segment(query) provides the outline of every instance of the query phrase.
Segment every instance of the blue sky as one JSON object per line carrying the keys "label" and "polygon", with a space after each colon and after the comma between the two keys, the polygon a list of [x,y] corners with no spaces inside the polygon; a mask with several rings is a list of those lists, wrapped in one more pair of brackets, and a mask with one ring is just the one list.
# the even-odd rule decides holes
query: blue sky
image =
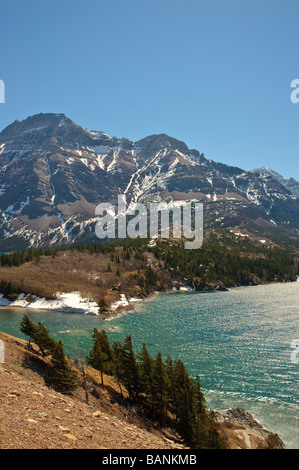
{"label": "blue sky", "polygon": [[190,147],[205,153],[206,157],[247,169],[259,166],[269,166],[286,176],[299,179],[299,104],[290,103],[291,80],[299,77],[299,37],[298,30],[299,4],[298,0],[110,0],[0,0],[0,77],[6,84],[6,104],[0,104],[0,130],[13,121],[41,112],[63,113],[79,124],[93,130],[101,130],[109,134],[137,140],[149,134],[165,133],[184,141]]}

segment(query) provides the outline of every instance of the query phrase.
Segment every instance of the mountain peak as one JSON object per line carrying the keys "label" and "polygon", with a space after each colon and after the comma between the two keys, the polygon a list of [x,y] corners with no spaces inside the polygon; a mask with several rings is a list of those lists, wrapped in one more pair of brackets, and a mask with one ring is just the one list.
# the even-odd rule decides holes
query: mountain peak
{"label": "mountain peak", "polygon": [[293,178],[288,179],[283,176],[275,171],[267,167],[262,167],[250,170],[250,172],[260,174],[264,174],[270,176],[281,184],[294,195],[298,196],[299,198],[299,182]]}
{"label": "mountain peak", "polygon": [[95,206],[104,201],[116,202],[119,194],[126,194],[127,201],[149,202],[163,200],[197,200],[205,202],[211,228],[242,225],[247,218],[270,225],[292,221],[297,221],[299,201],[290,192],[295,194],[297,182],[284,179],[280,185],[273,171],[265,168],[258,172],[272,171],[271,177],[256,175],[228,165],[208,160],[195,149],[189,149],[185,143],[164,133],[151,135],[135,142],[122,138],[112,137],[100,131],[90,131],[75,123],[63,114],[41,113],[13,123],[0,133],[0,230],[4,235],[6,246],[14,240],[13,236],[20,237],[22,243],[41,244],[69,243],[87,236],[93,224]]}
{"label": "mountain peak", "polygon": [[76,125],[72,121],[63,114],[45,113],[41,113],[29,117],[23,120],[17,120],[5,128],[1,133],[1,137],[5,138],[8,136],[15,137],[19,134],[25,132],[27,133],[31,131],[39,131],[48,126],[56,127],[57,126],[64,126],[68,124]]}
{"label": "mountain peak", "polygon": [[156,134],[150,135],[136,142],[135,141],[135,146],[139,147],[150,154],[159,152],[161,150],[166,148],[170,149],[177,150],[183,153],[189,153],[189,149],[184,142],[171,137],[164,133],[160,134]]}

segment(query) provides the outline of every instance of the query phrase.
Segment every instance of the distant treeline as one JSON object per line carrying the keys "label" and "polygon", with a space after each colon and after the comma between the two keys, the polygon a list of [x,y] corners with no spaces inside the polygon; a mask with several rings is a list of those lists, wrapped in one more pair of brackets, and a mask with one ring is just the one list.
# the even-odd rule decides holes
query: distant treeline
{"label": "distant treeline", "polygon": [[183,244],[176,244],[158,243],[150,249],[156,258],[164,263],[164,269],[170,272],[174,279],[181,277],[187,279],[191,285],[194,280],[204,285],[215,282],[222,282],[224,286],[229,287],[236,285],[247,285],[258,282],[289,281],[295,281],[299,273],[298,265],[293,252],[274,246],[258,246],[248,239],[242,240],[237,240],[235,235],[223,233],[219,239],[216,234],[210,234],[209,238],[205,241],[202,248],[198,250],[185,250]]}
{"label": "distant treeline", "polygon": [[19,266],[25,263],[33,261],[39,261],[41,256],[51,256],[54,258],[59,253],[63,251],[73,251],[84,252],[86,251],[92,254],[106,254],[115,252],[116,247],[123,247],[124,251],[133,247],[137,253],[142,253],[146,246],[146,241],[138,239],[139,240],[127,240],[103,243],[92,243],[58,247],[36,248],[37,249],[31,248],[27,250],[21,250],[10,253],[2,253],[0,256],[0,266],[8,267],[15,266]]}
{"label": "distant treeline", "polygon": [[4,297],[10,300],[14,300],[15,296],[20,294],[22,291],[20,287],[15,283],[11,281],[1,280],[0,283],[0,293],[4,295]]}
{"label": "distant treeline", "polygon": [[[122,249],[122,260],[126,261],[132,257],[146,262],[146,252],[152,252],[159,263],[160,270],[168,273],[169,277],[175,280],[184,280],[191,285],[195,282],[199,287],[211,283],[221,283],[227,287],[238,285],[247,285],[262,282],[275,282],[294,281],[299,273],[298,263],[295,256],[292,252],[274,245],[268,246],[259,246],[246,237],[238,238],[233,234],[224,231],[220,233],[209,233],[204,242],[202,248],[195,250],[185,250],[183,242],[158,241],[154,246],[150,246],[147,239],[136,239],[118,240],[113,242],[84,244],[59,247],[23,250],[12,253],[3,253],[0,257],[0,266],[6,267],[19,266],[28,262],[38,262],[41,256],[52,256],[54,259],[59,252],[69,250],[69,251],[88,252],[92,254],[110,254],[111,261],[121,262],[119,250]],[[146,294],[150,287],[158,287],[159,276],[151,269],[144,274],[136,276],[137,283]],[[164,276],[162,287],[165,280]]]}

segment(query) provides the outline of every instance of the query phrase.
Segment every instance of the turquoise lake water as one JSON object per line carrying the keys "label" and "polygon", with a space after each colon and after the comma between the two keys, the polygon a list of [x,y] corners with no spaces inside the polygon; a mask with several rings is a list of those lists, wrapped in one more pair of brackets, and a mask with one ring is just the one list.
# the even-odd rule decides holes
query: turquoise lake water
{"label": "turquoise lake water", "polygon": [[[34,322],[43,321],[56,339],[62,339],[67,353],[77,358],[76,343],[80,348],[84,357],[92,345],[91,335],[94,327],[106,330],[111,341],[117,340],[122,341],[127,334],[131,334],[135,350],[139,350],[144,341],[151,354],[155,355],[160,349],[164,356],[170,355],[174,359],[181,359],[186,365],[190,375],[200,374],[208,405],[216,410],[239,406],[252,413],[273,431],[278,433],[289,448],[299,448],[299,364],[291,362],[291,342],[299,337],[299,282],[233,289],[227,292],[199,293],[180,293],[160,294],[136,305],[134,312],[127,313],[108,321],[96,317],[77,314],[30,310],[25,311]],[[0,331],[21,337],[19,326],[24,310],[20,309],[12,310],[0,309]]]}

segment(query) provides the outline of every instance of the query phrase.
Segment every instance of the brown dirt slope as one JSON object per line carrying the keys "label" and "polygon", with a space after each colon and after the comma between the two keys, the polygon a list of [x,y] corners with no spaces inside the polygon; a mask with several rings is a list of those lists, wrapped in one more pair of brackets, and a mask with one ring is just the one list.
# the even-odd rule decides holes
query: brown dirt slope
{"label": "brown dirt slope", "polygon": [[30,448],[51,449],[86,448],[90,449],[111,448],[121,448],[170,449],[183,447],[159,433],[154,434],[131,423],[117,412],[107,401],[105,410],[105,396],[101,396],[101,400],[93,401],[88,405],[81,400],[80,395],[73,397],[68,397],[54,391],[45,386],[41,374],[45,371],[46,365],[44,361],[26,349],[26,343],[10,336],[0,333],[0,337],[5,343],[5,363],[0,365],[0,449],[26,449]]}
{"label": "brown dirt slope", "polygon": [[[76,448],[89,449],[127,449],[131,448],[146,449],[179,449],[184,448],[182,441],[171,429],[161,429],[131,405],[125,389],[121,399],[118,386],[113,377],[104,376],[104,387],[100,387],[100,377],[98,372],[88,367],[84,368],[87,376],[89,403],[85,403],[85,393],[81,384],[72,397],[65,396],[52,390],[44,385],[43,375],[47,369],[47,363],[41,356],[29,350],[26,342],[0,332],[0,338],[5,344],[5,362],[0,365],[0,449],[60,449]],[[283,448],[282,440],[267,429],[251,415],[239,408],[215,413],[220,425],[221,432],[227,443],[227,447],[232,449]],[[80,378],[80,368],[80,364],[77,370]]]}

